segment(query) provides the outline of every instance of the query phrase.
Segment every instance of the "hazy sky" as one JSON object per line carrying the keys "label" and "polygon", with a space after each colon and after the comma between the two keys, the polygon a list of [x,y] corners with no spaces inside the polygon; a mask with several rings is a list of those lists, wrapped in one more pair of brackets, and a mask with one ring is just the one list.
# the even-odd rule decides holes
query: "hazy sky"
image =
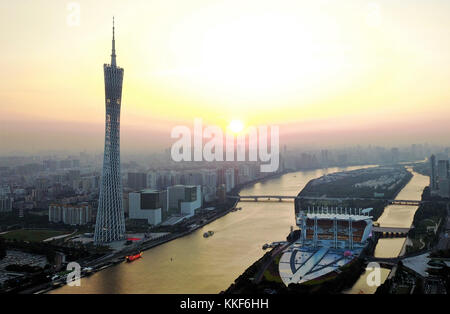
{"label": "hazy sky", "polygon": [[[231,119],[241,119],[246,125],[279,124],[283,142],[289,143],[354,144],[393,144],[429,142],[449,144],[450,131],[450,1],[413,0],[355,1],[173,0],[94,0],[73,1],[55,0],[0,0],[0,153],[51,149],[102,150],[104,134],[104,104],[103,63],[110,63],[112,15],[116,16],[116,44],[118,65],[125,69],[122,108],[121,146],[127,150],[144,150],[166,146],[171,143],[170,132],[173,126],[182,124],[191,126],[195,117],[202,118],[206,124],[227,125]],[[72,1],[80,5],[80,24],[71,26],[71,12],[67,7]]]}

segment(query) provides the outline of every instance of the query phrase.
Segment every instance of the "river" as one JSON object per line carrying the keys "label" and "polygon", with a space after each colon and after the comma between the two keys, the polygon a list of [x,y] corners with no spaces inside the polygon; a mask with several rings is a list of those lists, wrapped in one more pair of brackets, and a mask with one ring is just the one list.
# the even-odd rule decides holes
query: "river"
{"label": "river", "polygon": [[[230,284],[252,264],[265,253],[261,248],[263,244],[286,239],[291,226],[295,226],[294,207],[293,201],[281,202],[240,202],[237,207],[242,207],[241,211],[232,212],[185,237],[179,238],[144,252],[143,258],[130,263],[123,263],[98,272],[89,277],[82,278],[80,287],[64,286],[49,293],[176,293],[193,293],[197,294],[210,293],[217,293],[228,288]],[[264,181],[242,189],[241,195],[275,194],[280,195],[297,195],[310,180],[330,173],[364,168],[370,166],[355,166],[357,167],[334,168],[289,173],[282,176]],[[216,233],[211,237],[205,239],[202,235],[208,230],[212,230]]]}
{"label": "river", "polygon": [[[383,213],[377,221],[383,227],[402,227],[409,228],[412,224],[415,213],[418,207],[416,206],[405,206],[391,205],[386,207]],[[415,172],[408,168],[408,170],[412,172],[413,176],[409,183],[403,188],[397,196],[396,199],[410,200],[421,200],[421,196],[424,189],[429,183],[429,177]],[[383,238],[378,241],[374,254],[375,257],[397,257],[401,252],[406,239],[404,238]],[[351,289],[344,292],[352,294],[358,293],[371,294],[375,292],[377,288],[376,286],[368,286],[366,282],[367,274],[365,271]],[[385,281],[390,272],[391,269],[381,268],[381,284]]]}

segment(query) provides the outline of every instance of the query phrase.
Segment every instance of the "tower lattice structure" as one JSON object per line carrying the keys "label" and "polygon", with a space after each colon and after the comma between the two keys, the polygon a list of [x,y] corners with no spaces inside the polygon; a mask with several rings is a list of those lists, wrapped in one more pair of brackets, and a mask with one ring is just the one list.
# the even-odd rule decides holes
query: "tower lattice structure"
{"label": "tower lattice structure", "polygon": [[120,116],[122,92],[122,87],[124,70],[116,65],[114,18],[113,21],[113,34],[112,45],[111,64],[104,64],[105,102],[106,111],[105,128],[105,140],[103,166],[94,238],[94,243],[107,243],[124,239],[125,235],[125,223],[123,205],[123,198],[120,162]]}

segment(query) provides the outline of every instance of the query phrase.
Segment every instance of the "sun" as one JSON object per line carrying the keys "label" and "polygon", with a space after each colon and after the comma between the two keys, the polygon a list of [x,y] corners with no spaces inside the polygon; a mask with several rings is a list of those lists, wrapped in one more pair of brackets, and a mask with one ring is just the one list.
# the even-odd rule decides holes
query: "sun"
{"label": "sun", "polygon": [[229,130],[234,133],[237,134],[243,131],[244,127],[244,125],[242,121],[238,120],[233,120],[229,123],[228,128]]}

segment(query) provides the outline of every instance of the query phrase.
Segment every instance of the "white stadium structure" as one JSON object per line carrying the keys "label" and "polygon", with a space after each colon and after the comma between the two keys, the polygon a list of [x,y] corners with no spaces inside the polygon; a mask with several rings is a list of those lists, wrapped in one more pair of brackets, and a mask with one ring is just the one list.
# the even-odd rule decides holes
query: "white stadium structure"
{"label": "white stadium structure", "polygon": [[372,234],[372,217],[368,215],[372,209],[357,209],[318,207],[313,207],[306,210],[300,210],[296,215],[296,220],[301,232],[300,239],[287,248],[279,261],[279,274],[286,285],[293,283],[302,283],[340,273],[339,269],[361,254]]}

